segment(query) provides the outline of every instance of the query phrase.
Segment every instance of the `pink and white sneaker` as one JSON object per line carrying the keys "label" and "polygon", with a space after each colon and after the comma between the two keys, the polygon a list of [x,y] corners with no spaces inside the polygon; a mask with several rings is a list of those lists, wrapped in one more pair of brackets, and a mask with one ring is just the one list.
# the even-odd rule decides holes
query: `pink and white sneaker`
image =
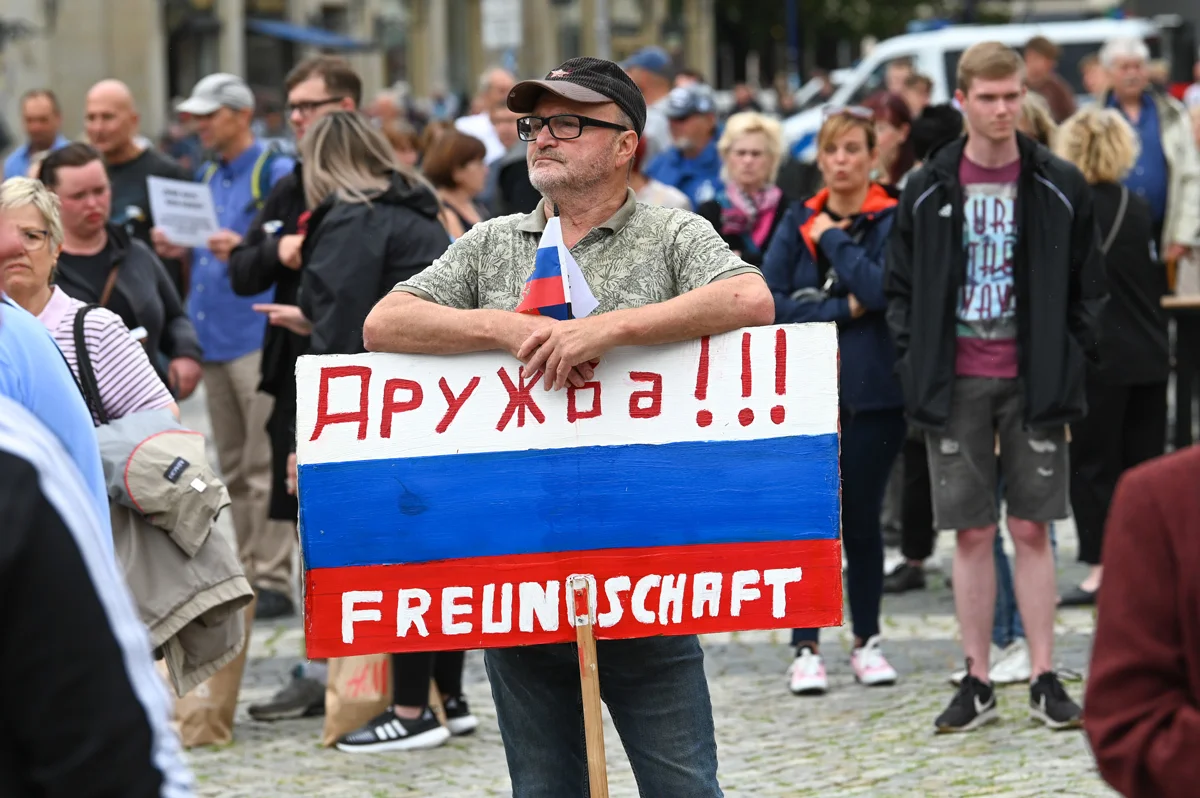
{"label": "pink and white sneaker", "polygon": [[807,647],[802,647],[798,655],[789,668],[789,688],[792,693],[798,695],[815,695],[824,694],[828,688],[826,670],[822,658]]}
{"label": "pink and white sneaker", "polygon": [[895,683],[898,677],[897,673],[887,661],[880,648],[880,638],[878,634],[868,639],[864,646],[853,651],[851,658],[851,665],[857,681],[866,686],[890,685]]}

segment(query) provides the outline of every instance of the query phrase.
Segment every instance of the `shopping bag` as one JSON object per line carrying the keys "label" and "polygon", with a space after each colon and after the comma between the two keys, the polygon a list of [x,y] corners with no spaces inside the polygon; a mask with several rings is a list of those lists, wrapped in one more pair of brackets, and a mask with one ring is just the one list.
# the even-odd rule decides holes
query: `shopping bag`
{"label": "shopping bag", "polygon": [[187,748],[206,745],[226,744],[232,741],[234,721],[240,688],[245,668],[256,603],[252,601],[246,608],[245,642],[237,657],[191,691],[175,701],[175,724],[183,746]]}
{"label": "shopping bag", "polygon": [[328,674],[325,701],[325,717],[322,744],[330,747],[342,736],[362,726],[389,706],[392,700],[391,657],[387,653],[334,659],[328,660]]}

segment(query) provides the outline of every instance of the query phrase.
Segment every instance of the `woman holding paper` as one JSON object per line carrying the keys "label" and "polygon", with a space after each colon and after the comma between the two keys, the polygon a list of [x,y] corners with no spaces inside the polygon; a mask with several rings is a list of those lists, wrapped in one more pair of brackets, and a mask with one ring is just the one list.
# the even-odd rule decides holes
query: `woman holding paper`
{"label": "woman holding paper", "polygon": [[[301,253],[304,264],[299,304],[311,333],[310,354],[352,354],[364,352],[362,328],[369,311],[394,285],[424,269],[445,251],[450,241],[438,218],[440,206],[432,188],[410,167],[398,163],[388,141],[357,112],[336,112],[320,118],[301,141],[304,189],[311,212]],[[478,725],[462,696],[463,652],[429,653],[393,654],[393,706],[360,729],[343,736],[336,745],[343,752],[366,752],[419,749],[441,745],[453,734],[468,734]],[[447,727],[442,726],[427,704],[431,677],[436,681],[447,716]]]}
{"label": "woman holding paper", "polygon": [[[826,188],[788,211],[764,257],[763,272],[775,298],[776,323],[823,321],[838,324],[840,348],[842,535],[848,567],[846,577],[854,637],[851,666],[858,682],[869,686],[895,683],[897,675],[880,650],[879,623],[883,574],[883,550],[880,515],[885,485],[906,433],[901,389],[894,375],[895,354],[885,319],[886,300],[883,293],[884,254],[897,203],[892,194],[869,178],[878,159],[877,130],[873,111],[862,107],[830,108],[818,136],[818,163]],[[789,673],[789,687],[796,695],[825,693],[827,680],[816,629],[798,629],[792,635],[797,654]]]}

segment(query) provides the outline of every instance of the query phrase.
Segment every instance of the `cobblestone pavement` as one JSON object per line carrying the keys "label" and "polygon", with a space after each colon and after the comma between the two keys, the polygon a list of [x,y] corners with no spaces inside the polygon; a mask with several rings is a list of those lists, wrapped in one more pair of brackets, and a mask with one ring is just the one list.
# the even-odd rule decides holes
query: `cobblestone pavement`
{"label": "cobblestone pavement", "polygon": [[[970,735],[933,736],[932,721],[952,695],[947,674],[961,665],[951,593],[935,574],[929,590],[885,598],[883,626],[886,654],[902,676],[896,687],[867,689],[854,684],[848,661],[849,628],[825,631],[823,649],[830,672],[831,692],[822,698],[796,698],[786,691],[784,672],[791,656],[786,631],[707,636],[704,641],[719,747],[721,781],[727,796],[1114,796],[1098,776],[1081,732],[1052,733],[1026,720],[1027,689],[1017,686],[1000,689],[1001,722]],[[460,798],[510,795],[502,747],[480,652],[468,654],[465,693],[482,724],[478,733],[430,751],[352,757],[320,746],[321,718],[267,724],[251,721],[244,708],[273,694],[303,653],[299,620],[256,624],[238,712],[235,742],[227,746],[190,751],[199,795],[227,798],[426,796]],[[1089,610],[1060,611],[1056,663],[1085,674],[1093,625]],[[634,781],[610,721],[605,726],[612,798],[638,796]],[[1076,545],[1073,526],[1059,525],[1060,588],[1076,584],[1084,572],[1074,561]],[[185,404],[185,420],[207,432],[202,410],[195,400]],[[948,564],[951,536],[942,534],[935,560]],[[1084,686],[1077,681],[1066,686],[1078,701]]]}

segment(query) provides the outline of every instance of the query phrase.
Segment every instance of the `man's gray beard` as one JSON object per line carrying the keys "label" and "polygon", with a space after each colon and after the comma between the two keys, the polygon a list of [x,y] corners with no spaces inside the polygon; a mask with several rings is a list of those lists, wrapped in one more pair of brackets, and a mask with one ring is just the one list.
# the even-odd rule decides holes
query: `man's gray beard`
{"label": "man's gray beard", "polygon": [[548,179],[541,178],[530,166],[529,175],[531,185],[551,202],[568,202],[574,198],[588,196],[593,190],[607,181],[609,176],[602,162],[594,161],[584,168],[574,167],[563,177],[555,176]]}

